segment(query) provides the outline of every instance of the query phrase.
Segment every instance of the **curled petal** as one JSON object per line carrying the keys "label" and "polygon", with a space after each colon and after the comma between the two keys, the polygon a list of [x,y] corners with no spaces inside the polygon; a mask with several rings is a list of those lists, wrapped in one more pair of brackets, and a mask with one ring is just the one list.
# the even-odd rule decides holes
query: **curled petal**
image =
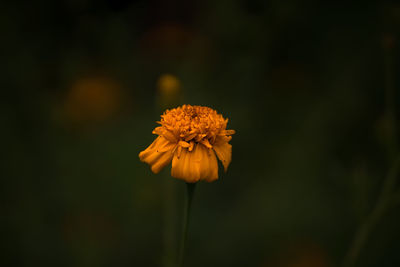
{"label": "curled petal", "polygon": [[191,152],[193,150],[195,143],[191,141],[189,144],[188,150]]}
{"label": "curled petal", "polygon": [[188,143],[184,141],[179,141],[179,143],[178,143],[181,147],[186,148],[188,148],[190,146],[189,143]]}
{"label": "curled petal", "polygon": [[235,130],[225,130],[224,133],[226,135],[231,135],[235,134]]}
{"label": "curled petal", "polygon": [[212,146],[207,139],[203,139],[202,141],[201,139],[201,143],[208,148],[212,148]]}
{"label": "curled petal", "polygon": [[171,162],[173,154],[174,149],[176,144],[170,142],[163,137],[159,136],[153,142],[148,148],[143,151],[139,153],[140,160],[150,165],[153,172],[157,173],[169,163]]}
{"label": "curled petal", "polygon": [[187,142],[191,140],[198,135],[196,131],[195,133],[192,133],[188,135],[185,137],[185,141],[187,141]]}
{"label": "curled petal", "polygon": [[215,142],[219,143],[228,142],[232,139],[232,136],[220,135],[218,135],[215,141]]}
{"label": "curled petal", "polygon": [[222,163],[224,167],[225,173],[231,161],[232,147],[233,146],[226,142],[216,142],[213,147],[214,150],[216,154]]}
{"label": "curled petal", "polygon": [[163,127],[159,126],[160,127],[156,127],[153,131],[152,133],[154,134],[161,135],[162,135],[163,131],[164,131]]}
{"label": "curled petal", "polygon": [[176,135],[174,135],[171,131],[167,130],[165,130],[162,135],[168,140],[169,140],[169,141],[174,143],[178,141],[176,137]]}

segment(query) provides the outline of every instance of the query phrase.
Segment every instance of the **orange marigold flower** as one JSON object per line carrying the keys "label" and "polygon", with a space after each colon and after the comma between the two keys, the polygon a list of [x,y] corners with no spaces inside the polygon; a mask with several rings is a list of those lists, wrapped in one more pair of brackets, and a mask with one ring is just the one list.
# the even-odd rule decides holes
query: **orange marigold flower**
{"label": "orange marigold flower", "polygon": [[222,163],[226,172],[231,160],[232,147],[228,142],[232,139],[231,135],[236,132],[233,130],[225,130],[229,119],[225,119],[213,109],[207,107],[199,106],[184,105],[171,110],[166,110],[161,117],[161,121],[157,122],[162,125],[153,129],[153,134],[159,135],[148,148],[139,153],[140,160],[150,165],[153,172],[158,173],[167,165],[172,161],[171,175],[176,178],[181,179],[190,183],[194,183],[200,180],[211,182],[218,179],[218,169],[217,156]]}

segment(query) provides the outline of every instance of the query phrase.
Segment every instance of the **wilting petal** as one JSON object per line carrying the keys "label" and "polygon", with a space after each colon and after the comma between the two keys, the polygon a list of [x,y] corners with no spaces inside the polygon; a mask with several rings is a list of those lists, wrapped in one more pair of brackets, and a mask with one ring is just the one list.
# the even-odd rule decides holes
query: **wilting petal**
{"label": "wilting petal", "polygon": [[139,156],[140,160],[149,164],[153,164],[154,160],[156,160],[154,152],[156,147],[158,147],[161,141],[161,137],[157,137],[152,143],[152,144],[143,151],[139,153]]}
{"label": "wilting petal", "polygon": [[176,144],[170,142],[163,137],[158,136],[155,140],[148,148],[138,154],[141,161],[148,163],[150,165],[153,172],[157,173],[171,161],[173,155],[172,151],[175,149]]}
{"label": "wilting petal", "polygon": [[161,155],[155,163],[151,166],[151,170],[156,174],[160,172],[164,167],[170,163],[173,157],[173,154],[171,150],[163,153],[160,153]]}
{"label": "wilting petal", "polygon": [[218,179],[218,165],[217,158],[213,150],[209,149],[208,152],[209,156],[210,172],[208,177],[206,177],[206,181],[208,182],[212,182]]}
{"label": "wilting petal", "polygon": [[231,161],[232,147],[233,146],[226,142],[216,142],[213,147],[214,150],[216,154],[222,163],[224,167],[225,173]]}
{"label": "wilting petal", "polygon": [[200,155],[195,157],[197,158],[195,159],[199,160],[200,173],[201,180],[206,180],[204,181],[210,182],[214,181],[218,179],[218,166],[217,159],[213,150],[207,148],[203,145],[202,144],[198,144],[195,149],[194,151],[198,153]]}
{"label": "wilting petal", "polygon": [[185,147],[181,152],[179,157],[178,153],[175,153],[172,160],[171,176],[180,179],[184,180],[187,182],[192,183],[196,182],[200,180],[200,171],[198,162],[194,162],[198,154],[195,155],[194,151],[190,152]]}
{"label": "wilting petal", "polygon": [[218,166],[217,159],[213,150],[207,148],[201,144],[197,144],[191,152],[186,149],[182,149],[181,154],[175,153],[173,158],[172,163],[171,175],[176,178],[185,180],[187,182],[191,183],[196,182],[200,180],[204,180],[208,182],[211,182],[218,179]]}
{"label": "wilting petal", "polygon": [[188,170],[188,163],[187,156],[189,152],[185,149],[183,149],[180,147],[178,147],[178,151],[174,154],[172,162],[171,175],[172,176],[176,178],[185,180],[185,182],[188,178],[189,180],[187,168]]}

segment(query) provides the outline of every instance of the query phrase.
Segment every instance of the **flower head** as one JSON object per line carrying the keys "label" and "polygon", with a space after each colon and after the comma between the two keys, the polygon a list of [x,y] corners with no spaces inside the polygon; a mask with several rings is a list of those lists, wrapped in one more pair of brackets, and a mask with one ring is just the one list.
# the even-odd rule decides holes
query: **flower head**
{"label": "flower head", "polygon": [[158,123],[161,125],[153,130],[153,134],[159,135],[149,147],[139,154],[140,160],[147,163],[151,166],[151,170],[155,173],[159,172],[172,161],[171,175],[176,178],[192,183],[202,180],[210,182],[218,179],[218,169],[217,156],[222,163],[226,172],[231,160],[232,147],[228,142],[232,139],[231,135],[236,132],[233,130],[225,130],[229,119],[225,119],[213,109],[201,106],[182,105],[184,106],[165,111]]}

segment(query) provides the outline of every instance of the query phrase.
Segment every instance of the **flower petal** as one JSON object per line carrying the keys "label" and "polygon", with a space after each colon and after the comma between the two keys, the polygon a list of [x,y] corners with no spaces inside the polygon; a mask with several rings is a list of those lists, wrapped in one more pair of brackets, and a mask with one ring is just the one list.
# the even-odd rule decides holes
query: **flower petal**
{"label": "flower petal", "polygon": [[188,167],[186,166],[188,162],[187,161],[187,156],[189,152],[185,149],[183,149],[180,147],[178,147],[178,152],[174,154],[172,162],[171,175],[172,176],[176,178],[185,180],[185,182],[188,178],[188,175],[187,171]]}
{"label": "flower petal", "polygon": [[233,146],[226,142],[216,142],[213,147],[214,150],[219,159],[222,163],[224,167],[225,173],[231,161],[232,147]]}
{"label": "flower petal", "polygon": [[164,167],[170,163],[173,157],[173,155],[172,151],[166,151],[168,152],[161,153],[161,155],[155,163],[151,166],[151,170],[156,174],[160,172]]}
{"label": "flower petal", "polygon": [[224,133],[226,135],[231,135],[235,134],[235,130],[225,130]]}
{"label": "flower petal", "polygon": [[182,149],[180,157],[176,152],[173,158],[172,163],[171,176],[176,178],[185,180],[187,182],[192,183],[196,182],[200,180],[204,180],[210,182],[214,181],[218,179],[218,166],[217,159],[213,150],[207,148],[201,144],[196,144],[192,152],[188,151],[188,149]]}
{"label": "flower petal", "polygon": [[178,153],[174,153],[172,161],[171,176],[180,179],[184,180],[189,183],[193,183],[200,180],[200,171],[198,162],[196,162],[198,155],[193,152],[195,151],[189,152],[187,148],[183,148],[179,157]]}
{"label": "flower petal", "polygon": [[153,155],[156,148],[157,147],[158,147],[161,141],[161,137],[157,137],[152,143],[152,144],[143,151],[139,153],[139,156],[140,160],[149,164],[153,164],[152,163],[154,160],[154,155]]}
{"label": "flower petal", "polygon": [[210,182],[214,181],[218,179],[218,166],[217,159],[213,150],[207,148],[203,145],[202,144],[198,144],[195,149],[195,152],[201,154],[195,158],[199,158],[199,164],[200,174],[201,180],[206,180],[204,181]]}
{"label": "flower petal", "polygon": [[172,132],[168,130],[165,130],[162,135],[164,136],[162,137],[164,137],[171,142],[175,142],[174,143],[178,141],[177,137]]}
{"label": "flower petal", "polygon": [[173,154],[174,149],[176,144],[170,142],[163,137],[159,136],[153,142],[148,148],[143,151],[139,153],[140,160],[150,165],[153,172],[157,173],[171,161]]}

